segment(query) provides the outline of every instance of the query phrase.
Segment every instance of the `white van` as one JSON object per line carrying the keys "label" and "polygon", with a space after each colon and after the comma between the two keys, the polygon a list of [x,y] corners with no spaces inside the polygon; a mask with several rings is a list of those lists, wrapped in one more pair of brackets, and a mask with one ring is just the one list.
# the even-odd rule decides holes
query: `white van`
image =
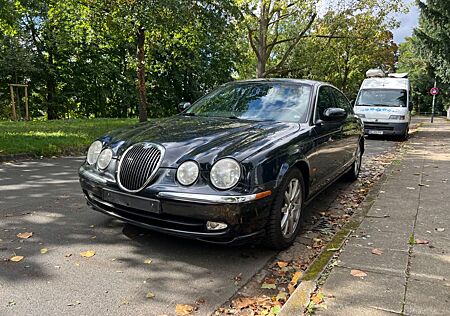
{"label": "white van", "polygon": [[390,135],[399,136],[405,139],[408,137],[409,128],[411,117],[410,112],[412,109],[410,101],[410,84],[406,74],[391,74],[386,78],[381,70],[369,70],[366,75],[371,78],[365,79],[362,84],[355,103],[354,111],[362,120],[364,124],[365,133],[369,135]]}

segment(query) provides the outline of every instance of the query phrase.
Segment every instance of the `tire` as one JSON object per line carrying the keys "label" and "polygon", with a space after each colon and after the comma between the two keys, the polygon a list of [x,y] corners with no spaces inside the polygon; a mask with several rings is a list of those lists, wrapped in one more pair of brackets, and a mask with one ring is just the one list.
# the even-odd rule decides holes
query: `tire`
{"label": "tire", "polygon": [[357,149],[355,154],[356,158],[352,165],[351,166],[350,170],[344,175],[345,179],[352,182],[357,180],[361,169],[362,159],[363,152],[362,143],[360,142]]}
{"label": "tire", "polygon": [[[293,168],[287,172],[273,201],[269,218],[266,228],[266,232],[265,245],[271,248],[280,250],[286,248],[292,244],[298,233],[300,226],[301,213],[304,208],[305,186],[302,174],[299,169]],[[288,200],[288,196],[292,198]]]}
{"label": "tire", "polygon": [[404,134],[402,135],[401,136],[401,140],[406,141],[408,140],[409,136],[409,127],[407,127]]}

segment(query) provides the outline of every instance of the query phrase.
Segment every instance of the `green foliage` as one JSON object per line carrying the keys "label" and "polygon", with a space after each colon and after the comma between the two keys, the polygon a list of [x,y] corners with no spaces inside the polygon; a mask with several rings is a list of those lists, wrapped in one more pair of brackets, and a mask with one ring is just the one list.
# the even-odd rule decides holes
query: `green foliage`
{"label": "green foliage", "polygon": [[38,156],[46,156],[84,152],[89,145],[94,139],[103,135],[112,130],[122,127],[133,125],[137,123],[137,119],[96,119],[92,120],[82,119],[76,120],[65,120],[43,121],[21,122],[12,122],[0,121],[0,151],[0,155],[18,154],[22,153],[31,154]]}

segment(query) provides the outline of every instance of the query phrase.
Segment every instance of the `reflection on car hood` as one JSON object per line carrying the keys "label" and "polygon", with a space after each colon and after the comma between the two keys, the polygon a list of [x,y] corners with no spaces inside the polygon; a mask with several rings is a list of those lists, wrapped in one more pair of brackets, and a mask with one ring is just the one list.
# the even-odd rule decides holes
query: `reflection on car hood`
{"label": "reflection on car hood", "polygon": [[240,161],[256,152],[263,147],[300,129],[300,124],[296,123],[266,122],[247,121],[245,120],[204,117],[173,116],[169,118],[154,120],[111,133],[107,139],[112,147],[120,146],[118,155],[131,145],[140,142],[150,142],[162,145],[166,150],[162,167],[175,167],[183,161],[190,159],[196,160],[200,163],[211,163],[220,157],[233,157]]}

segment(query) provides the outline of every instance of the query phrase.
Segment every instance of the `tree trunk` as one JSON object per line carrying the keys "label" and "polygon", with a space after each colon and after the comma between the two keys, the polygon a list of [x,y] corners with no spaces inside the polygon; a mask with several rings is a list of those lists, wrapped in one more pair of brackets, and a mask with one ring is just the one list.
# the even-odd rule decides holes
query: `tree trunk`
{"label": "tree trunk", "polygon": [[267,42],[268,20],[268,9],[265,4],[261,2],[260,13],[259,25],[258,32],[258,40],[256,44],[256,47],[258,51],[257,56],[257,62],[256,77],[261,78],[265,77],[267,61],[268,57],[266,55]]}
{"label": "tree trunk", "polygon": [[56,90],[56,84],[54,79],[53,70],[53,56],[52,52],[49,52],[48,59],[48,66],[49,70],[47,76],[46,89],[47,87],[47,116],[48,120],[51,120],[58,119],[58,115],[55,103],[54,102],[54,98]]}
{"label": "tree trunk", "polygon": [[137,72],[138,84],[139,104],[138,108],[139,114],[139,121],[143,122],[147,121],[147,102],[146,98],[145,75],[145,53],[144,49],[145,39],[145,27],[139,26],[137,33]]}

